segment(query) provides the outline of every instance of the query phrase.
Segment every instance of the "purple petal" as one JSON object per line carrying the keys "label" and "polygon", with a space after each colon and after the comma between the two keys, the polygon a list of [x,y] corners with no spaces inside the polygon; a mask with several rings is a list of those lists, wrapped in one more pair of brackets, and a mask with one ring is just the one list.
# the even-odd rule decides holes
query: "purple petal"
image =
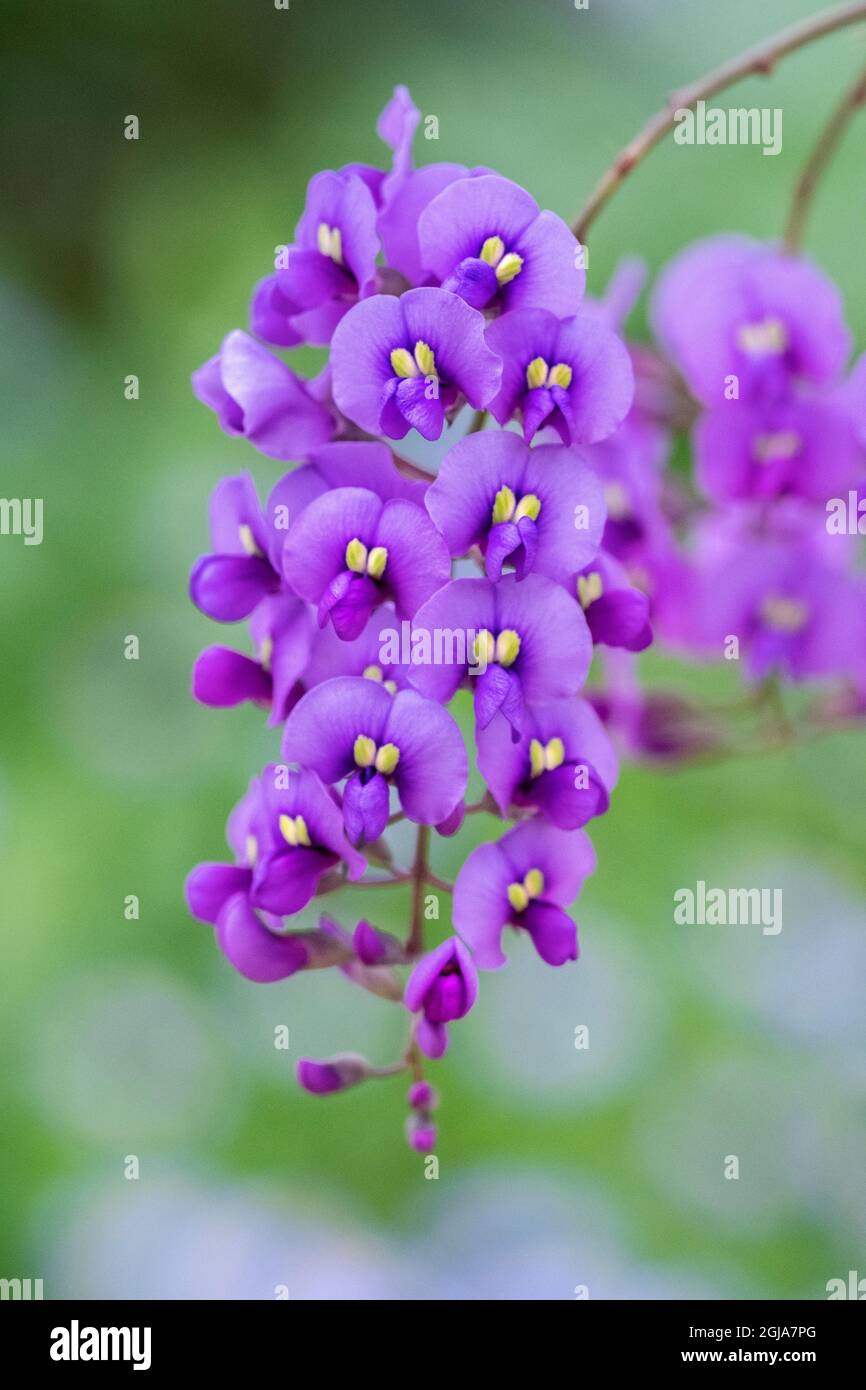
{"label": "purple petal", "polygon": [[199,656],[193,666],[192,694],[200,703],[213,707],[233,707],[248,700],[270,707],[272,690],[271,678],[258,662],[236,651],[220,646],[206,648]]}
{"label": "purple petal", "polygon": [[248,893],[253,873],[248,868],[220,863],[205,863],[197,866],[187,877],[185,888],[186,899],[191,915],[204,922],[215,924],[220,912],[227,901],[236,895]]}
{"label": "purple petal", "polygon": [[266,928],[253,910],[244,894],[237,894],[226,903],[221,912],[217,923],[216,934],[218,945],[225,956],[244,977],[255,982],[265,983],[285,979],[303,969],[308,961],[305,947],[290,936],[279,936]]}
{"label": "purple petal", "polygon": [[356,738],[362,734],[373,739],[378,746],[385,741],[383,735],[392,707],[392,697],[382,684],[362,677],[335,677],[310,690],[292,710],[286,723],[282,745],[282,755],[289,762],[295,762],[312,769],[327,783],[338,782],[355,768],[353,750]]}
{"label": "purple petal", "polygon": [[247,617],[261,601],[278,588],[279,579],[266,559],[256,556],[224,555],[207,555],[199,558],[191,572],[189,590],[193,603],[206,615],[218,621],[233,622]]}
{"label": "purple petal", "polygon": [[451,715],[440,705],[410,690],[402,690],[394,696],[386,724],[384,738],[398,747],[400,755],[394,778],[403,808],[410,820],[435,825],[447,818],[462,799],[468,779],[468,761],[462,735]]}
{"label": "purple petal", "polygon": [[534,946],[541,959],[551,966],[558,967],[572,960],[577,960],[579,954],[576,923],[559,907],[546,901],[537,901],[530,904],[522,915],[520,925],[528,931]]}

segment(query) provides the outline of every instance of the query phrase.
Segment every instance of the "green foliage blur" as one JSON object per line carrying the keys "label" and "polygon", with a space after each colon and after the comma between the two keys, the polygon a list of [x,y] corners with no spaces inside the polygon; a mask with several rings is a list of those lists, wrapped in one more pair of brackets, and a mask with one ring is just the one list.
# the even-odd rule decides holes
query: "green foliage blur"
{"label": "green foliage blur", "polygon": [[[439,120],[439,142],[416,141],[416,158],[491,165],[530,188],[541,204],[573,217],[604,167],[671,89],[817,6],[809,0],[592,0],[584,12],[567,0],[440,0],[425,6],[382,0],[207,0],[30,5],[7,0],[0,20],[4,195],[0,225],[2,495],[45,498],[44,544],[0,537],[0,894],[2,905],[0,1276],[35,1274],[88,1183],[120,1184],[125,1155],[139,1155],[143,1176],[176,1165],[198,1180],[258,1181],[343,1205],[389,1237],[422,1218],[433,1187],[403,1140],[404,1083],[380,1083],[325,1103],[297,1091],[294,1058],[358,1045],[385,1063],[400,1045],[400,1021],[338,979],[257,987],[236,979],[182,902],[183,878],[196,861],[223,857],[225,815],[278,743],[255,710],[204,710],[189,697],[189,669],[201,645],[227,639],[189,605],[187,571],[207,545],[206,498],[221,475],[249,467],[264,493],[281,470],[220,430],[189,390],[189,377],[232,327],[246,327],[249,291],[293,229],[313,172],[354,160],[385,163],[374,121],[397,82]],[[442,1096],[439,1189],[470,1171],[539,1172],[604,1193],[637,1260],[700,1271],[734,1294],[823,1298],[827,1279],[865,1265],[863,1006],[849,995],[862,965],[866,741],[852,732],[757,761],[664,772],[626,766],[609,815],[591,828],[600,863],[577,908],[583,954],[569,981],[543,982],[541,963],[518,951],[504,975],[484,978],[476,1015],[453,1029],[450,1055],[432,1069]],[[795,180],[821,121],[864,59],[866,34],[849,31],[790,58],[771,79],[742,83],[733,103],[783,108],[783,153],[767,159],[758,148],[658,148],[601,217],[591,238],[590,291],[599,294],[620,256],[639,253],[653,273],[686,242],[722,229],[778,236]],[[807,248],[842,287],[860,351],[865,347],[863,116],[820,189]],[[697,881],[786,884],[784,933],[744,946],[672,924],[672,893]],[[736,671],[688,671],[654,652],[642,664],[648,682],[725,699],[736,694]],[[401,892],[328,902],[348,926],[362,915],[399,932],[407,907]],[[452,876],[469,846],[496,828],[478,816],[458,843],[438,843],[436,869]],[[574,1027],[591,1020],[591,1052],[574,1050]],[[741,1155],[739,1183],[721,1181],[728,1153]],[[123,139],[126,114],[140,116],[140,140]],[[277,1025],[290,1026],[290,1052],[273,1049]],[[123,398],[127,374],[140,377],[140,400]],[[128,634],[140,638],[140,661],[123,659]],[[140,897],[140,920],[124,919],[127,895]],[[629,327],[645,337],[643,304]],[[311,371],[322,354],[297,357]]]}

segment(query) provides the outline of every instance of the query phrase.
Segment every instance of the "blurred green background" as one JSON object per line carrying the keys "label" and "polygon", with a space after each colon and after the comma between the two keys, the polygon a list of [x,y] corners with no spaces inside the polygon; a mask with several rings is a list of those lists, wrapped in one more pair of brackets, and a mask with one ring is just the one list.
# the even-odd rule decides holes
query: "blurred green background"
{"label": "blurred green background", "polygon": [[[203,710],[187,694],[193,656],[219,634],[186,600],[188,567],[207,545],[206,498],[221,475],[248,466],[265,491],[281,470],[220,430],[189,390],[189,375],[246,316],[250,288],[293,229],[311,173],[352,160],[384,163],[374,124],[395,83],[406,82],[423,113],[439,116],[440,141],[417,140],[415,157],[495,166],[566,217],[575,213],[602,170],[669,90],[817,6],[808,0],[589,0],[499,0],[496,5],[347,0],[207,0],[28,5],[6,0],[0,21],[3,118],[2,300],[3,496],[44,497],[44,544],[0,538],[0,894],[3,903],[0,1276],[45,1277],[46,1296],[269,1297],[280,1283],[294,1296],[569,1297],[583,1283],[594,1297],[823,1297],[827,1279],[866,1269],[864,738],[851,733],[760,761],[669,773],[626,767],[609,815],[591,829],[600,863],[578,906],[583,958],[572,970],[546,971],[527,949],[483,983],[481,1001],[433,1072],[443,1096],[438,1182],[403,1142],[404,1083],[375,1084],[325,1104],[297,1092],[291,1072],[297,1055],[357,1048],[384,1062],[399,1047],[397,1013],[338,979],[311,977],[260,988],[236,978],[182,904],[182,879],[197,860],[222,857],[226,812],[278,745],[254,710]],[[788,60],[771,80],[742,83],[730,104],[781,106],[784,150],[660,147],[603,214],[591,239],[590,290],[598,294],[621,255],[641,253],[653,272],[690,239],[725,228],[776,237],[809,141],[866,54],[866,28],[830,38]],[[864,125],[850,134],[819,195],[807,247],[843,288],[860,351],[866,344]],[[751,929],[674,928],[672,892],[696,881],[783,886],[786,925],[778,938]],[[644,661],[647,680],[733,693],[731,672],[685,673],[654,652]],[[406,902],[369,892],[341,912],[398,928]],[[438,843],[436,868],[452,875],[472,837],[492,832],[478,817],[459,844]],[[290,1053],[273,1049],[276,1025],[290,1026]],[[727,1154],[740,1156],[739,1182],[721,1176]],[[140,116],[140,141],[122,137],[128,113]],[[124,920],[126,895],[140,896],[140,921]],[[574,1050],[576,1025],[590,1025],[590,1050]],[[140,376],[140,400],[123,399],[127,374]],[[126,635],[139,636],[141,660],[124,660]],[[139,1181],[124,1178],[126,1156],[139,1157]]]}

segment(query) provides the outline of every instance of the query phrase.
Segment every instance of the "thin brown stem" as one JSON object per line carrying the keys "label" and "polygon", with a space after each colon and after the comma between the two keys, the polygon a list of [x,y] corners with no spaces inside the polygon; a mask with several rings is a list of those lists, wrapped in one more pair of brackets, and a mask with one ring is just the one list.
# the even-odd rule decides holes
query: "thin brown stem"
{"label": "thin brown stem", "polygon": [[442,892],[449,894],[453,892],[453,884],[445,880],[434,874],[428,869],[426,875],[426,883]]}
{"label": "thin brown stem", "polygon": [[786,249],[792,253],[798,252],[802,246],[806,224],[818,183],[831,162],[849,124],[858,109],[866,105],[866,68],[836,106],[813,147],[795,188],[784,237]]}
{"label": "thin brown stem", "polygon": [[429,871],[428,860],[430,837],[430,828],[425,825],[419,825],[417,835],[415,857],[411,874],[413,881],[412,908],[410,931],[406,944],[407,955],[412,956],[420,954],[423,949],[423,919],[424,893]]}
{"label": "thin brown stem", "polygon": [[615,191],[629,174],[675,125],[677,111],[694,108],[698,101],[712,96],[750,75],[769,75],[782,58],[825,35],[866,19],[866,0],[847,4],[820,13],[787,29],[730,60],[680,91],[670,95],[665,106],[651,118],[620,154],[600,180],[575,222],[572,230],[582,243],[590,226]]}

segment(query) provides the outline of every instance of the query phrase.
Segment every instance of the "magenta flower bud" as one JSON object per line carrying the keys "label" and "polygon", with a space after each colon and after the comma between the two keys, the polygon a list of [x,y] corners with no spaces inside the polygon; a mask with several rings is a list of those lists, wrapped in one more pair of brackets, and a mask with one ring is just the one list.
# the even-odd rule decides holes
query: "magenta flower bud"
{"label": "magenta flower bud", "polygon": [[435,1146],[437,1135],[436,1126],[428,1119],[410,1115],[406,1125],[406,1134],[409,1144],[417,1153],[430,1153]]}
{"label": "magenta flower bud", "polygon": [[408,1092],[408,1102],[411,1108],[417,1110],[428,1110],[434,1107],[438,1098],[435,1090],[429,1082],[425,1081],[413,1083]]}
{"label": "magenta flower bud", "polygon": [[300,1085],[312,1095],[327,1095],[351,1088],[365,1079],[370,1073],[369,1065],[364,1058],[357,1054],[340,1054],[323,1061],[306,1058],[299,1059],[296,1072]]}
{"label": "magenta flower bud", "polygon": [[364,965],[371,966],[387,965],[406,962],[405,951],[401,942],[394,935],[376,929],[364,919],[357,924],[352,938],[355,955]]}

